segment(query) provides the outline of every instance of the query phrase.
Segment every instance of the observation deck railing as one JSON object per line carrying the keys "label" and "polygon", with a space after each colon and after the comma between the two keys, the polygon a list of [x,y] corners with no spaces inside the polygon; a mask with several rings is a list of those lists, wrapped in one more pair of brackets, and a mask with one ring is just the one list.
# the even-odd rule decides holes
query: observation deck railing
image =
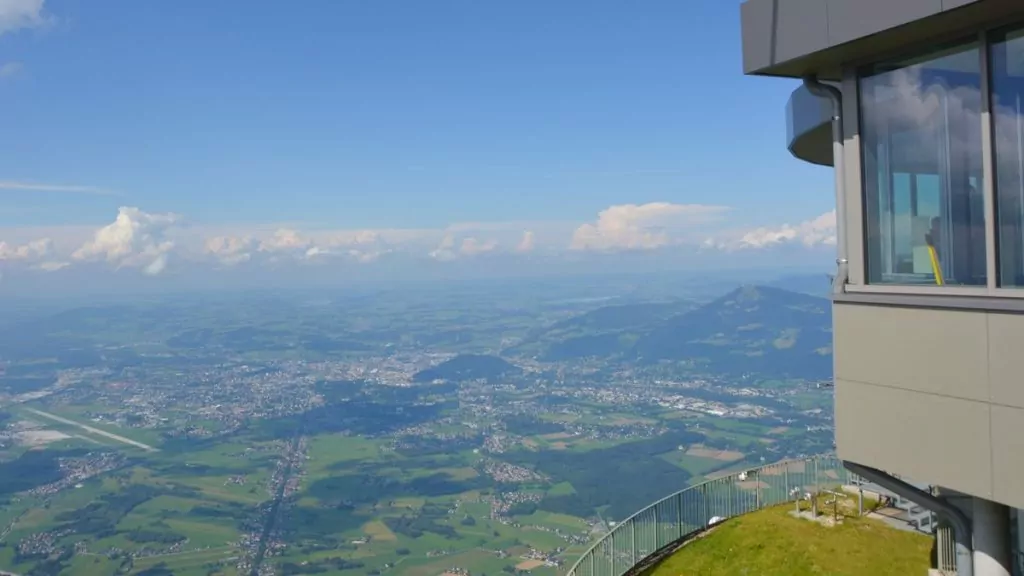
{"label": "observation deck railing", "polygon": [[850,476],[839,459],[830,455],[781,462],[739,472],[691,486],[647,506],[615,526],[590,547],[568,570],[567,576],[624,576],[719,521],[799,499],[806,493],[816,493],[822,488],[846,484]]}

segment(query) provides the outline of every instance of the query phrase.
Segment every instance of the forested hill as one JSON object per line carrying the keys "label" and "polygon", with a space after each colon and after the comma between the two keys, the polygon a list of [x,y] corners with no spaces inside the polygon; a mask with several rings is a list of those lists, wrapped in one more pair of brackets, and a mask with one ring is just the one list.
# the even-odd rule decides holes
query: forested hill
{"label": "forested hill", "polygon": [[701,307],[668,320],[638,340],[632,351],[639,361],[647,363],[665,360],[688,360],[720,373],[757,373],[781,377],[826,378],[831,374],[832,362],[831,315],[829,301],[823,298],[762,286],[745,286]]}

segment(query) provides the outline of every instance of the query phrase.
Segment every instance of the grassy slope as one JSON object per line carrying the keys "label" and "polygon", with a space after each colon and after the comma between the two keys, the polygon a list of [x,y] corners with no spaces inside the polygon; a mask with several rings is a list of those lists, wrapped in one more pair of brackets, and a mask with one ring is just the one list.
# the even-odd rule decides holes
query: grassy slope
{"label": "grassy slope", "polygon": [[786,505],[729,520],[706,537],[692,543],[650,570],[644,576],[793,576],[816,575],[848,576],[869,574],[873,576],[927,574],[932,540],[926,536],[894,529],[874,520],[862,518],[847,518],[842,525],[832,528],[789,516],[792,506]]}

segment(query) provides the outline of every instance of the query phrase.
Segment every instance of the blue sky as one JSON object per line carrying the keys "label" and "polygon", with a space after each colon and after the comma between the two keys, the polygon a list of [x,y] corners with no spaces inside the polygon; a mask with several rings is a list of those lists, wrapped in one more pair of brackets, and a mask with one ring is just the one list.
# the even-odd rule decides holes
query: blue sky
{"label": "blue sky", "polygon": [[[390,253],[415,235],[425,257],[448,247],[455,257],[535,248],[648,250],[683,244],[735,244],[747,230],[796,228],[783,239],[800,243],[807,223],[832,210],[831,173],[792,159],[785,148],[784,105],[796,82],[742,76],[738,2],[653,0],[641,3],[525,0],[516,2],[307,0],[302,2],[155,2],[63,0],[0,0],[0,107],[4,115],[0,152],[0,241],[5,241],[9,269],[32,260],[54,271],[82,262],[146,270],[154,257],[166,255],[157,272],[174,272],[177,252],[270,254],[274,233],[296,233],[286,247],[310,255],[345,252],[366,264],[378,257],[356,257],[337,236],[363,231],[360,249],[383,240]],[[591,222],[603,241],[575,243],[574,230]],[[614,206],[652,204],[665,209],[615,212]],[[620,217],[602,224],[598,214],[610,209]],[[51,244],[17,252],[43,237]],[[211,244],[245,242],[217,252]],[[678,209],[674,206],[718,207],[723,210]]]}

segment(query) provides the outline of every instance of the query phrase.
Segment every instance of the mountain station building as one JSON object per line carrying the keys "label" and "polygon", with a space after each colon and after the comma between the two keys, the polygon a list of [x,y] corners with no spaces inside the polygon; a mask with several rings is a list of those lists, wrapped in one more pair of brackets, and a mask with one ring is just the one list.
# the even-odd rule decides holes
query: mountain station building
{"label": "mountain station building", "polygon": [[741,5],[743,66],[746,74],[800,79],[786,110],[788,148],[797,159],[834,168],[838,257],[833,295],[836,450],[847,469],[929,508],[955,535],[955,574],[981,576],[1023,575],[1024,510],[1024,0],[747,0]]}

